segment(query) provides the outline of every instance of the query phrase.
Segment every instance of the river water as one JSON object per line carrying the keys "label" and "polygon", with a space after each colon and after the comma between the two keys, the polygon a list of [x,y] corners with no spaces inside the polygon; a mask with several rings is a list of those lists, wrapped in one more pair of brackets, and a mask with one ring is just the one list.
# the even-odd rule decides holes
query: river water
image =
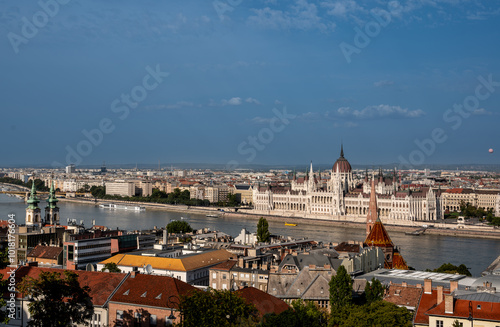
{"label": "river water", "polygon": [[[456,265],[465,264],[474,276],[479,276],[482,271],[500,255],[500,240],[495,240],[432,235],[408,236],[401,232],[390,231],[390,236],[394,244],[398,246],[408,265],[420,270],[438,268],[441,264],[449,262]],[[93,219],[99,225],[129,230],[151,229],[155,226],[165,226],[172,219],[180,219],[184,217],[194,229],[208,227],[212,230],[219,230],[236,237],[243,227],[252,232],[256,231],[257,219],[228,217],[214,218],[207,217],[203,214],[182,213],[148,209],[142,212],[103,209],[90,205],[65,202],[59,202],[61,220],[61,224],[66,224],[68,218],[84,222],[85,226],[90,227]],[[287,227],[282,223],[269,220],[269,228],[271,233],[299,238],[307,238],[325,242],[339,242],[351,240],[363,241],[365,237],[365,230],[356,228],[339,226],[321,226],[309,224],[305,221],[296,227]],[[24,223],[26,205],[23,200],[10,196],[0,194],[0,219],[6,220],[9,213],[15,213],[17,223]],[[41,201],[40,206],[43,210],[45,203]]]}

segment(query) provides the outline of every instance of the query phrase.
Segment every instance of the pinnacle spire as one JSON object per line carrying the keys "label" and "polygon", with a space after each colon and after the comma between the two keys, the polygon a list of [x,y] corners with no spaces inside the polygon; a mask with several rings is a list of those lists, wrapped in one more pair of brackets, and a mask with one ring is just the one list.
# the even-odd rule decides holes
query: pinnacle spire
{"label": "pinnacle spire", "polygon": [[343,146],[343,142],[341,142],[341,148],[340,157],[343,158],[344,158]]}

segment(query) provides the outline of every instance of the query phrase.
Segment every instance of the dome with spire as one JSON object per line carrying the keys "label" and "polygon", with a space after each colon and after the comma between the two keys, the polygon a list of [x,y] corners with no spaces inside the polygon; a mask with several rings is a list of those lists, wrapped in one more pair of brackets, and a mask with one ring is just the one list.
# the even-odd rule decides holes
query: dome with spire
{"label": "dome with spire", "polygon": [[343,149],[343,145],[341,145],[341,149],[340,156],[334,164],[332,168],[332,169],[334,173],[337,172],[337,168],[340,173],[348,173],[352,171],[351,165],[350,164],[344,156]]}

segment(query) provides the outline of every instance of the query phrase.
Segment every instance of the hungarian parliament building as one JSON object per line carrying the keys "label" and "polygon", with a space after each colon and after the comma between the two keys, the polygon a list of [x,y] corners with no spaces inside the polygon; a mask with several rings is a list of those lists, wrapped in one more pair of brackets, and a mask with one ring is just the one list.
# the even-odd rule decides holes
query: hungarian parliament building
{"label": "hungarian parliament building", "polygon": [[[396,171],[390,176],[384,176],[381,169],[377,175],[368,176],[367,172],[363,178],[354,179],[351,166],[345,157],[342,146],[340,156],[333,166],[331,172],[331,177],[327,180],[321,179],[320,174],[315,174],[312,163],[305,177],[297,178],[295,174],[289,184],[285,186],[260,186],[253,189],[254,214],[277,215],[281,216],[352,221],[364,221],[368,212],[371,189],[374,184],[379,214],[379,217],[385,221],[398,224],[415,221],[432,221],[443,218],[446,210],[457,211],[462,200],[486,208],[493,208],[498,214],[500,207],[500,196],[499,191],[472,191],[464,189],[451,189],[443,190],[425,186],[412,191],[408,184],[403,190],[401,181],[396,178]],[[473,200],[469,199],[471,195],[475,196]]]}

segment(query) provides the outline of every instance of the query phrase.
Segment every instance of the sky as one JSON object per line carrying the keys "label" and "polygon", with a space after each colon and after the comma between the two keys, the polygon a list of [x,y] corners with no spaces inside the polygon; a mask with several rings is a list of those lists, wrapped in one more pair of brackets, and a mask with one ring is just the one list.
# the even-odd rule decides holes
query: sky
{"label": "sky", "polygon": [[409,167],[429,164],[498,163],[500,132],[500,8],[496,1],[428,0],[386,1],[312,0],[120,1],[67,0],[15,1],[0,0],[0,167],[16,165],[80,166],[107,163],[218,163],[234,169],[250,164],[308,165],[310,161],[320,164],[335,163],[343,143],[345,156],[352,164],[367,165],[394,163]]}

